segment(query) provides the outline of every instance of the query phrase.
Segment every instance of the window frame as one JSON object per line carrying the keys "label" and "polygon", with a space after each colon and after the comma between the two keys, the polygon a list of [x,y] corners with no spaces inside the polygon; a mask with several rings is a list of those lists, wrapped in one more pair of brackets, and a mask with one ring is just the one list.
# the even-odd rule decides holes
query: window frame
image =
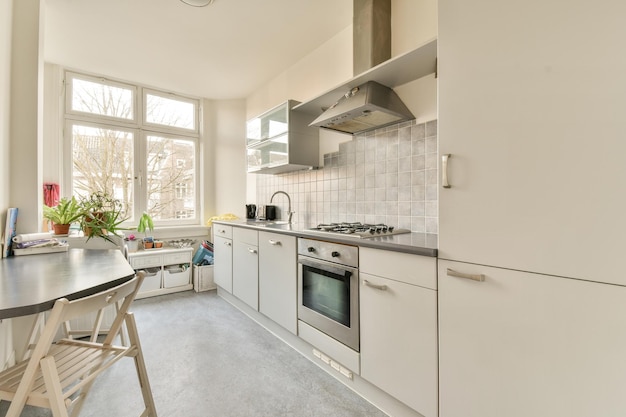
{"label": "window frame", "polygon": [[[142,110],[141,114],[142,118],[142,124],[148,129],[185,135],[198,134],[199,130],[200,101],[196,99],[193,99],[173,93],[161,91],[146,87],[142,89],[141,95],[142,103]],[[194,127],[190,129],[153,123],[147,121],[147,96],[148,94],[167,99],[172,99],[191,104],[194,106]]]}
{"label": "window frame", "polygon": [[[69,196],[74,195],[73,184],[73,161],[72,144],[74,124],[128,131],[132,131],[134,136],[133,158],[133,216],[121,226],[126,227],[134,227],[142,213],[147,209],[148,198],[147,191],[147,137],[153,135],[171,139],[182,139],[194,142],[194,188],[195,212],[193,217],[184,219],[155,220],[155,226],[161,227],[192,226],[201,226],[202,196],[200,161],[201,151],[201,127],[202,102],[200,98],[180,95],[137,84],[116,80],[101,76],[91,75],[70,70],[64,70],[65,96],[63,114],[64,123],[63,144],[63,158],[70,162],[63,165],[63,180],[64,188]],[[74,78],[134,90],[133,120],[72,110],[72,82]],[[194,104],[194,129],[180,128],[145,122],[145,100],[146,94],[158,95],[170,99],[175,99]]]}
{"label": "window frame", "polygon": [[[65,119],[70,115],[82,119],[84,118],[88,120],[98,119],[105,120],[115,124],[119,123],[124,125],[133,126],[138,126],[138,111],[140,107],[139,102],[140,95],[138,94],[139,88],[138,86],[118,81],[114,81],[104,77],[99,77],[66,70],[64,79],[65,81]],[[78,111],[72,108],[73,90],[73,83],[71,82],[74,78],[90,82],[108,85],[114,87],[124,88],[131,90],[133,97],[133,119],[128,119],[105,115],[99,115],[87,112]]]}
{"label": "window frame", "polygon": [[[169,226],[184,225],[193,225],[200,224],[200,220],[197,214],[201,211],[200,205],[200,175],[199,164],[200,158],[199,141],[195,141],[194,168],[195,188],[194,186],[196,214],[189,221],[188,219],[182,220],[174,218],[169,220],[155,220],[155,225]],[[159,136],[168,139],[177,140],[175,139],[192,140],[192,137],[175,133],[171,133],[160,131],[148,130],[140,129],[140,134],[141,138],[139,142],[143,148],[142,152],[145,157],[136,163],[141,163],[141,174],[144,187],[147,187],[147,146],[148,136]],[[148,202],[148,196],[146,192],[142,192],[140,199],[142,199],[141,203],[143,208],[139,215],[147,208]]]}

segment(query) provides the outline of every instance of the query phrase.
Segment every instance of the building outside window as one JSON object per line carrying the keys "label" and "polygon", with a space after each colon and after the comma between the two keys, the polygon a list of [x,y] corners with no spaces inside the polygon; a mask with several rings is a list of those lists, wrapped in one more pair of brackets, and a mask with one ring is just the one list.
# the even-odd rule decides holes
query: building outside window
{"label": "building outside window", "polygon": [[183,199],[185,198],[187,194],[187,190],[188,186],[187,183],[181,182],[176,184],[175,188],[176,192],[176,198],[179,199]]}
{"label": "building outside window", "polygon": [[66,165],[66,189],[71,189],[74,196],[85,197],[94,192],[105,192],[121,200],[126,208],[130,224],[146,210],[159,225],[198,224],[199,186],[198,182],[199,100],[146,88],[140,86],[67,71],[66,78],[65,142],[68,156],[72,163]]}
{"label": "building outside window", "polygon": [[176,218],[180,219],[184,219],[188,218],[194,214],[189,211],[186,210],[176,211]]}

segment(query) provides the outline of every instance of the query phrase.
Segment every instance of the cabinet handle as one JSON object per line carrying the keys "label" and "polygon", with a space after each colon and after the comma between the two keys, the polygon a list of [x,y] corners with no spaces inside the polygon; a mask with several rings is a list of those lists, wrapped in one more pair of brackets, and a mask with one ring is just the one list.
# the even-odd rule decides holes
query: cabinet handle
{"label": "cabinet handle", "polygon": [[485,281],[485,277],[484,274],[471,274],[455,271],[449,268],[447,268],[447,275],[455,277],[468,279],[481,282]]}
{"label": "cabinet handle", "polygon": [[369,281],[364,279],[363,281],[364,285],[372,288],[380,290],[385,291],[388,289],[387,285],[380,285],[374,284]]}
{"label": "cabinet handle", "polygon": [[451,156],[451,154],[443,154],[441,158],[442,158],[442,164],[441,168],[442,174],[442,187],[445,188],[451,188],[451,185],[449,184],[448,177],[448,161]]}
{"label": "cabinet handle", "polygon": [[226,232],[225,229],[218,229],[218,232],[224,234]]}
{"label": "cabinet handle", "polygon": [[231,242],[225,242],[223,243],[227,246],[232,246]]}
{"label": "cabinet handle", "polygon": [[253,254],[256,254],[257,252],[257,250],[250,248],[248,248],[248,251]]}
{"label": "cabinet handle", "polygon": [[272,245],[281,245],[281,242],[280,241],[270,240],[272,239],[268,240],[268,242]]}

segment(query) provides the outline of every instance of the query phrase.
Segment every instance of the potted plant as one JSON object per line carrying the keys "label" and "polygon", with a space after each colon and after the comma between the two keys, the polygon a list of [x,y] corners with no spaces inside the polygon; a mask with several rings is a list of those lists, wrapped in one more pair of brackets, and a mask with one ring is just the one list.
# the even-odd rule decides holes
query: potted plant
{"label": "potted plant", "polygon": [[53,207],[51,207],[44,205],[43,210],[43,214],[44,218],[52,222],[55,235],[64,235],[68,234],[71,223],[73,223],[81,219],[83,215],[83,210],[79,202],[73,197],[70,199],[64,197],[60,199],[57,205]]}
{"label": "potted plant", "polygon": [[83,215],[81,219],[81,225],[86,236],[90,239],[94,237],[100,237],[112,243],[116,243],[108,236],[113,235],[120,236],[119,231],[124,230],[128,230],[128,228],[122,227],[122,223],[128,219],[123,203],[119,200],[103,192],[96,192],[91,194],[88,198],[82,200],[81,205],[83,209]]}
{"label": "potted plant", "polygon": [[140,218],[138,223],[137,230],[140,233],[144,232],[144,237],[143,241],[145,249],[150,249],[154,246],[154,241],[153,237],[149,237],[147,234],[147,230],[153,231],[154,227],[153,220],[151,216],[145,211]]}

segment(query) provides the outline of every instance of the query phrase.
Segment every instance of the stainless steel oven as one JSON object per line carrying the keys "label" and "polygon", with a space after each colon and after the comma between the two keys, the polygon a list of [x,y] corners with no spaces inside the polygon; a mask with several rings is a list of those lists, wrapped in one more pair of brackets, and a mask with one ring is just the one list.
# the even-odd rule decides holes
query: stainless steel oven
{"label": "stainless steel oven", "polygon": [[333,338],[356,351],[359,351],[359,322],[358,247],[354,246],[303,238],[298,238],[298,319]]}

